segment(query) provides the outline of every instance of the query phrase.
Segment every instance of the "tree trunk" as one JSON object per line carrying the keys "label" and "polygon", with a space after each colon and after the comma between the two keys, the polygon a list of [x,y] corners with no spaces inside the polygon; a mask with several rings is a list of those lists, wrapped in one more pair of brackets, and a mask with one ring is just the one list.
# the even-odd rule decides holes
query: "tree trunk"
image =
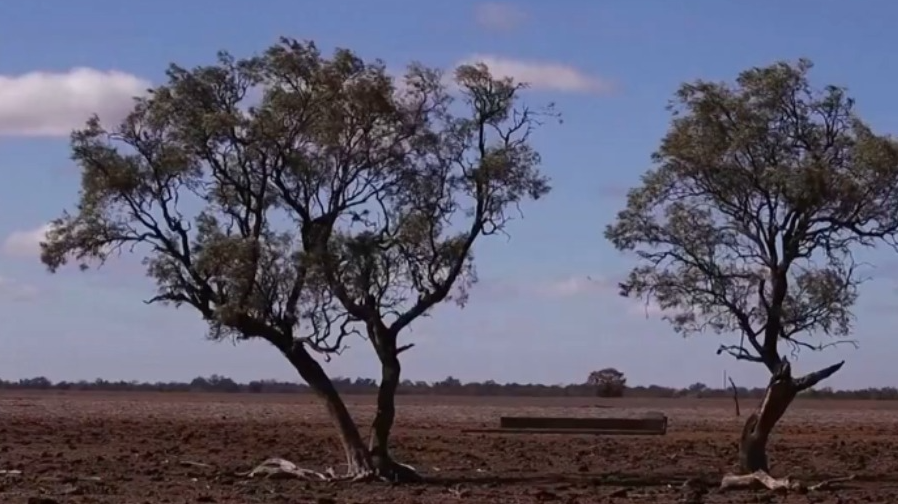
{"label": "tree trunk", "polygon": [[741,471],[746,474],[758,471],[769,472],[769,465],[766,450],[768,440],[773,428],[791,403],[797,393],[791,386],[781,385],[774,387],[772,383],[768,388],[759,410],[749,416],[744,425],[740,441],[739,463]]}
{"label": "tree trunk", "polygon": [[375,468],[370,454],[365,445],[357,427],[334,385],[321,366],[302,345],[294,345],[289,349],[282,350],[302,378],[324,402],[328,412],[338,432],[348,468],[348,475],[358,477],[368,476],[374,474]]}
{"label": "tree trunk", "polygon": [[401,365],[396,357],[392,359],[386,358],[387,362],[382,362],[382,374],[377,397],[377,409],[375,418],[373,422],[369,448],[373,456],[389,458],[389,438],[395,418],[395,397],[401,375]]}
{"label": "tree trunk", "polygon": [[844,361],[797,379],[792,378],[790,364],[784,359],[779,368],[772,376],[764,397],[758,409],[747,418],[741,435],[739,449],[739,459],[740,469],[743,473],[748,474],[758,471],[769,472],[769,465],[766,450],[767,442],[772,431],[798,393],[811,387],[838,371],[843,366]]}
{"label": "tree trunk", "polygon": [[378,474],[382,477],[395,482],[409,482],[420,481],[421,477],[413,468],[396,462],[392,457],[389,450],[389,440],[395,417],[395,397],[400,382],[401,366],[397,355],[387,352],[381,355],[382,373],[377,399],[377,411],[372,424],[372,429],[369,444],[369,450]]}

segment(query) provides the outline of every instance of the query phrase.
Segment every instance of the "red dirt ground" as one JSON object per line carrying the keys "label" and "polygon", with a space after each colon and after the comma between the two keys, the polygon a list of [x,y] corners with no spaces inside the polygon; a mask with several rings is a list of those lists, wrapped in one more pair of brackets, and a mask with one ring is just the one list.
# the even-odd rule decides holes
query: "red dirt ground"
{"label": "red dirt ground", "polygon": [[[0,393],[0,470],[19,470],[21,475],[0,475],[0,504],[48,503],[319,503],[503,503],[686,502],[683,482],[690,478],[716,485],[736,460],[736,438],[741,425],[729,402],[716,400],[628,400],[402,397],[395,435],[395,453],[431,478],[427,484],[402,486],[250,479],[234,475],[274,455],[320,470],[339,461],[339,449],[322,408],[308,397],[281,395],[38,393]],[[751,491],[705,494],[704,503],[738,503],[761,502],[797,503],[898,502],[898,403],[874,402],[806,401],[795,404],[774,434],[770,454],[774,474],[794,476],[810,483],[855,473],[858,479],[832,491],[782,495]],[[659,409],[670,416],[670,432],[665,437],[569,437],[550,435],[461,435],[460,428],[497,425],[499,415],[617,415]],[[373,412],[370,397],[347,398],[360,425],[369,421]]]}

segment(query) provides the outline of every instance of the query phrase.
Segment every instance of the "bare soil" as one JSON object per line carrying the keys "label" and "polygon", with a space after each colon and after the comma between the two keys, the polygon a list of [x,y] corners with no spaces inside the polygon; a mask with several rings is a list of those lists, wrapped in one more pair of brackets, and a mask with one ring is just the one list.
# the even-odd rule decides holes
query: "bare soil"
{"label": "bare soil", "polygon": [[[406,486],[251,479],[235,475],[274,455],[319,470],[332,465],[339,473],[340,451],[322,407],[308,396],[272,395],[70,393],[0,392],[0,470],[19,472],[0,476],[0,504],[49,503],[321,503],[593,503],[597,502],[814,503],[880,502],[898,504],[898,403],[853,401],[797,401],[771,439],[770,461],[775,476],[790,475],[811,483],[852,473],[858,478],[833,490],[803,494],[775,495],[765,491],[714,492],[722,475],[734,469],[737,437],[744,418],[735,418],[731,401],[707,399],[639,400],[401,397],[394,444],[397,456],[430,477],[428,483]],[[496,426],[500,415],[627,416],[650,410],[664,411],[670,417],[670,432],[664,437],[599,437],[544,435],[476,435],[459,433],[463,427]],[[359,424],[365,425],[373,415],[372,397],[347,397]],[[698,501],[693,490],[704,485],[712,489]]]}

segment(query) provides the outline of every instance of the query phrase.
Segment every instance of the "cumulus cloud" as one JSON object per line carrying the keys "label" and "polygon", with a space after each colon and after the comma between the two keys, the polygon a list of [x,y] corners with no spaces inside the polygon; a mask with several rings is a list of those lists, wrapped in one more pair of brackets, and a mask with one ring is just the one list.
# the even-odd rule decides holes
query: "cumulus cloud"
{"label": "cumulus cloud", "polygon": [[40,255],[40,242],[45,240],[47,234],[51,228],[50,224],[45,224],[33,229],[14,231],[4,240],[2,249],[4,254],[13,257],[27,258],[32,257],[36,257]]}
{"label": "cumulus cloud", "polygon": [[508,3],[494,2],[486,2],[476,6],[474,14],[476,24],[482,28],[493,31],[509,31],[513,30],[522,24],[526,19],[526,15],[523,10],[516,6]]}
{"label": "cumulus cloud", "polygon": [[82,126],[94,112],[105,122],[116,122],[122,119],[133,106],[132,97],[144,94],[150,85],[148,81],[128,73],[112,70],[106,71],[82,67],[59,73],[38,71],[17,75],[0,75],[0,136],[66,136],[74,129]]}
{"label": "cumulus cloud", "polygon": [[4,277],[0,277],[0,299],[14,301],[29,301],[35,299],[38,295],[38,290],[35,286]]}
{"label": "cumulus cloud", "polygon": [[532,60],[521,60],[486,54],[475,54],[461,61],[461,65],[479,62],[485,64],[495,77],[512,77],[515,81],[528,83],[533,90],[540,90],[573,93],[606,94],[613,90],[612,83],[600,77],[588,74],[572,66],[556,62]]}

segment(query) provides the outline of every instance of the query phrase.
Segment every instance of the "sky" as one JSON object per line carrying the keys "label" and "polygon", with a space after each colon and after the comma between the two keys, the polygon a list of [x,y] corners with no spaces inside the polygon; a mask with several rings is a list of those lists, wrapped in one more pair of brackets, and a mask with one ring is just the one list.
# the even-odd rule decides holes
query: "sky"
{"label": "sky", "polygon": [[[643,304],[618,297],[614,284],[635,262],[612,249],[602,232],[624,203],[624,194],[651,165],[650,156],[670,122],[664,107],[680,83],[696,79],[731,80],[743,69],[806,56],[814,61],[813,83],[847,85],[862,115],[878,132],[898,132],[898,96],[895,92],[898,2],[869,0],[853,10],[843,1],[802,2],[694,0],[682,2],[659,0],[589,2],[571,0],[488,3],[461,0],[440,2],[333,0],[326,2],[268,0],[249,10],[246,2],[223,0],[214,3],[161,0],[146,3],[93,0],[87,10],[82,4],[33,0],[0,3],[0,165],[6,174],[0,190],[0,376],[7,379],[43,375],[55,380],[187,380],[216,372],[243,381],[262,378],[299,380],[284,358],[263,341],[213,343],[204,339],[205,325],[194,311],[144,305],[153,288],[133,262],[114,261],[98,271],[80,273],[73,267],[51,276],[38,261],[38,244],[47,223],[76,202],[80,173],[69,157],[68,133],[96,111],[105,122],[121,118],[131,106],[131,98],[161,80],[170,61],[189,66],[214,62],[216,51],[225,49],[240,57],[260,52],[283,35],[313,40],[327,52],[344,46],[398,68],[413,60],[444,68],[476,59],[487,63],[492,71],[532,83],[525,99],[534,104],[554,102],[565,122],[538,130],[534,141],[555,189],[547,198],[524,206],[524,218],[513,223],[510,236],[481,240],[476,249],[480,279],[466,307],[442,306],[401,338],[417,346],[403,355],[403,377],[415,380],[459,379],[554,383],[582,382],[591,370],[612,366],[624,372],[632,384],[688,385],[699,381],[718,386],[726,371],[741,386],[761,386],[767,381],[765,368],[714,354],[720,342],[734,343],[736,336],[705,334],[683,338]],[[839,388],[898,385],[898,344],[892,328],[898,320],[897,258],[880,250],[864,257],[877,266],[856,310],[855,336],[861,346],[800,353],[795,370],[809,371],[846,358],[846,367],[823,385]],[[377,361],[369,344],[360,339],[325,366],[333,376],[378,376]]]}

